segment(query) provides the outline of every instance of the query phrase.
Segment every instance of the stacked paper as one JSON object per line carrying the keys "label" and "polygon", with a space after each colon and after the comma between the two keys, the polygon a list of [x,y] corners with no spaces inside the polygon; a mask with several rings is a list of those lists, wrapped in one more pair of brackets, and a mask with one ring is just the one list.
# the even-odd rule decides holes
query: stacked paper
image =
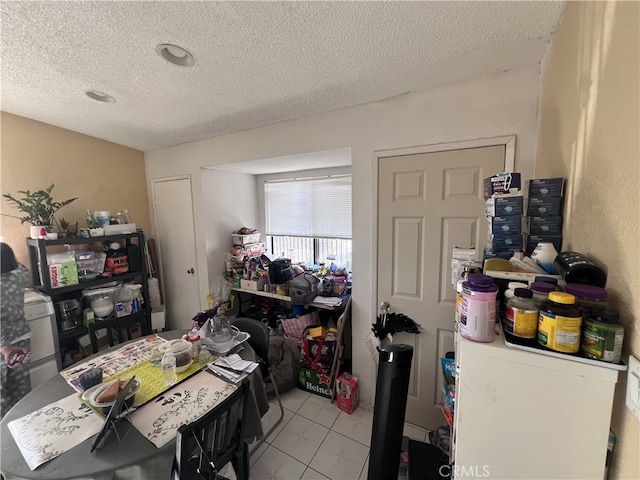
{"label": "stacked paper", "polygon": [[338,297],[332,297],[316,296],[313,301],[313,303],[323,304],[326,305],[335,307],[340,306],[342,302],[342,298]]}
{"label": "stacked paper", "polygon": [[238,383],[246,377],[258,367],[258,363],[244,360],[237,354],[234,354],[223,357],[219,357],[215,361],[208,364],[207,367],[217,375],[227,379],[234,383]]}

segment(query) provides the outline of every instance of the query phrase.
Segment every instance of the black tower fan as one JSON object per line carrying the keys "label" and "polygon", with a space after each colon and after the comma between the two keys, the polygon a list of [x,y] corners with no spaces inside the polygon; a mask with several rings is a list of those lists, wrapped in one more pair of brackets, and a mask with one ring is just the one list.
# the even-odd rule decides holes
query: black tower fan
{"label": "black tower fan", "polygon": [[406,405],[413,351],[413,346],[398,344],[380,348],[372,432],[368,476],[368,480],[396,480],[398,475]]}

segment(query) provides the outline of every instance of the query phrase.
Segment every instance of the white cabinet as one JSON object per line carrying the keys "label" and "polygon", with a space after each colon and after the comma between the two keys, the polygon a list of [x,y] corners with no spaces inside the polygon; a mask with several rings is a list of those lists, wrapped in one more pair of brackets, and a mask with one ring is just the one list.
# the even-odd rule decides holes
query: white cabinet
{"label": "white cabinet", "polygon": [[505,345],[502,332],[498,328],[496,339],[493,343],[472,342],[457,334],[456,355],[456,400],[454,424],[454,439],[455,478],[528,479],[603,479],[614,392],[619,372],[623,367],[588,360],[576,361],[559,354],[552,356],[530,350],[512,348]]}

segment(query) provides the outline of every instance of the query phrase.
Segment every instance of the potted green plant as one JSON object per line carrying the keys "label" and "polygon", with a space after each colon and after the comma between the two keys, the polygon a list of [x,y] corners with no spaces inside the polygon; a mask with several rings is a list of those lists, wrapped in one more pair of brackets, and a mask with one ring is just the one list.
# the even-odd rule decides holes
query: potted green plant
{"label": "potted green plant", "polygon": [[55,201],[51,194],[55,184],[51,184],[50,186],[42,190],[32,192],[28,190],[18,192],[23,197],[17,198],[10,194],[3,194],[3,196],[25,215],[21,217],[2,213],[2,215],[20,219],[22,223],[28,223],[32,225],[30,232],[31,238],[38,238],[41,232],[41,228],[45,228],[48,232],[52,232],[55,224],[55,213],[60,209],[76,200],[76,197],[59,202]]}

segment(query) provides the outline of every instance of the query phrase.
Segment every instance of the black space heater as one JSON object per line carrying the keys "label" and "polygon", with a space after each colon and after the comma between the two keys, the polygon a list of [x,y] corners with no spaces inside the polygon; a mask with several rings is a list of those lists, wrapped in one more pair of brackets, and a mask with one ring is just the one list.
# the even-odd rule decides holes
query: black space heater
{"label": "black space heater", "polygon": [[406,405],[413,352],[413,346],[398,344],[380,348],[372,431],[368,475],[368,480],[396,480],[398,476]]}

